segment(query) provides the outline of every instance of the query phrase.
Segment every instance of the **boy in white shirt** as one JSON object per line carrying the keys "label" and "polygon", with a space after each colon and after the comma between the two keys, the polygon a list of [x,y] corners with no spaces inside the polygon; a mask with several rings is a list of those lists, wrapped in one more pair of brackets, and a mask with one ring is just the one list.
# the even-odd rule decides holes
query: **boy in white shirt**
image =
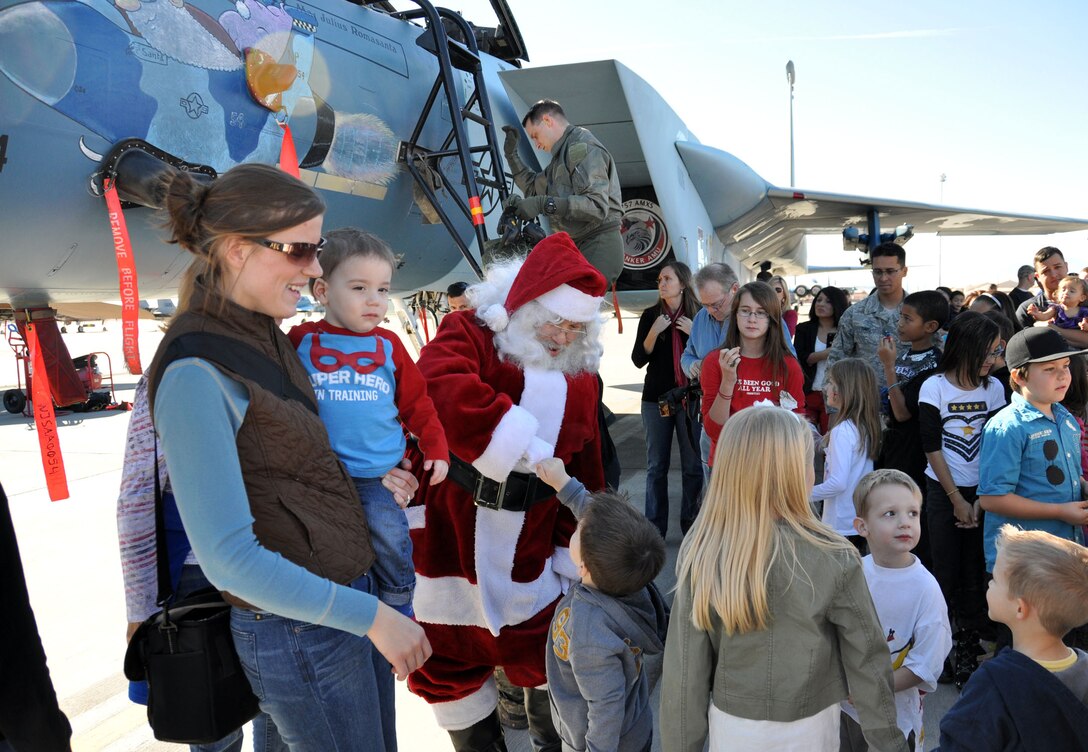
{"label": "boy in white shirt", "polygon": [[[943,663],[952,646],[951,631],[943,597],[937,582],[912,553],[920,534],[921,492],[909,476],[899,470],[883,469],[865,475],[855,489],[853,498],[857,516],[853,522],[858,534],[866,539],[870,554],[862,559],[864,573],[888,646],[892,663],[898,725],[912,750],[923,748],[922,692],[934,692]],[[852,704],[845,702],[840,727],[840,752],[856,752],[868,750]]]}

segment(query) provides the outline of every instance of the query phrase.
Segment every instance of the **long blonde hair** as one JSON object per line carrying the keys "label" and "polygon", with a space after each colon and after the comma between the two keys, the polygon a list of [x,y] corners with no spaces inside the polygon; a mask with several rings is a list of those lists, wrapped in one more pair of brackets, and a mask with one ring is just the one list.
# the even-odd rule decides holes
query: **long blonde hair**
{"label": "long blonde hair", "polygon": [[771,616],[766,582],[772,565],[779,556],[786,556],[790,566],[797,564],[791,538],[782,538],[780,521],[803,540],[821,548],[849,550],[853,547],[815,517],[809,504],[808,474],[813,452],[810,428],[796,415],[781,408],[759,407],[740,411],[727,422],[720,437],[708,489],[701,511],[681,546],[677,567],[677,581],[690,583],[693,624],[700,630],[711,631],[713,615],[717,614],[727,634],[752,632],[767,628]]}
{"label": "long blonde hair", "polygon": [[879,455],[882,432],[882,425],[880,415],[880,394],[875,375],[872,369],[865,361],[858,358],[846,358],[835,363],[828,368],[826,378],[835,384],[839,391],[841,405],[831,422],[831,428],[845,420],[852,420],[865,446],[865,455],[874,462]]}

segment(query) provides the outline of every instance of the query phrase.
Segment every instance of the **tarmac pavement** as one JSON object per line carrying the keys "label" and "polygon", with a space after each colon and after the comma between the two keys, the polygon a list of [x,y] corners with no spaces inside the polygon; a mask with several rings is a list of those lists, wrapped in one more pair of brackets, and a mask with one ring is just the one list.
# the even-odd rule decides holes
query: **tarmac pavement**
{"label": "tarmac pavement", "polygon": [[[117,542],[115,512],[129,412],[58,413],[59,434],[72,498],[55,503],[48,500],[33,421],[0,411],[0,480],[9,498],[31,598],[58,697],[73,726],[74,752],[121,752],[183,750],[182,746],[156,742],[147,726],[143,707],[131,704],[120,668],[125,649],[125,606]],[[643,374],[629,360],[638,316],[627,314],[624,319],[624,335],[618,334],[615,320],[605,325],[605,359],[601,372],[606,385],[605,401],[618,418],[610,429],[622,463],[621,490],[626,491],[637,508],[643,508],[646,458],[640,407]],[[428,707],[399,683],[397,700],[399,748],[408,752],[450,749],[448,735],[438,728]],[[137,379],[124,371],[119,322],[108,321],[104,332],[64,334],[71,356],[102,350],[112,357],[118,400],[131,400]],[[669,484],[674,493],[667,544],[668,561],[657,583],[671,600],[675,560],[681,539],[679,523],[680,460],[674,448]],[[927,750],[936,746],[938,719],[957,697],[955,689],[944,685],[926,700]],[[141,362],[148,365],[161,335],[157,322],[140,322]],[[11,351],[3,347],[0,351],[0,384],[15,387],[17,363]],[[530,752],[527,732],[508,731],[507,740],[511,752]],[[654,750],[660,749],[660,739],[655,737]]]}

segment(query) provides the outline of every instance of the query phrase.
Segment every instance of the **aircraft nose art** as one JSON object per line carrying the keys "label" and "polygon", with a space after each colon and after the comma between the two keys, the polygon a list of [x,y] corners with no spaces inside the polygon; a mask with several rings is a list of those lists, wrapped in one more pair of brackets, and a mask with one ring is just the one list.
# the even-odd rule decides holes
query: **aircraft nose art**
{"label": "aircraft nose art", "polygon": [[133,55],[110,55],[106,51],[128,49],[131,37],[96,10],[77,2],[46,1],[21,4],[0,11],[0,68],[12,81],[29,94],[110,141],[126,136],[144,137],[157,103],[140,90],[141,62]]}
{"label": "aircraft nose art", "polygon": [[75,43],[64,22],[45,3],[31,2],[0,10],[0,71],[16,85],[45,104],[53,106],[71,90],[76,75],[77,59]]}

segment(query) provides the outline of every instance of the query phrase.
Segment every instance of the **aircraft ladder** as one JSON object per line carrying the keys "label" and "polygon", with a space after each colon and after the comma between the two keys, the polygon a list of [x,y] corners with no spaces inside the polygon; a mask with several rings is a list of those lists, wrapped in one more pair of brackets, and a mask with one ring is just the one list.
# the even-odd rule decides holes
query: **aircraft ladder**
{"label": "aircraft ladder", "polygon": [[[487,235],[480,198],[480,186],[498,193],[498,203],[505,201],[510,191],[503,168],[477,44],[472,28],[461,16],[445,8],[437,9],[427,0],[413,0],[420,8],[391,14],[403,20],[425,19],[427,32],[420,36],[416,44],[437,56],[439,71],[410,139],[401,143],[397,159],[404,163],[424,195],[476,274],[482,278],[481,266],[459,234],[451,218],[437,198],[437,190],[453,183],[442,168],[444,160],[457,158],[461,167],[464,196],[451,189],[449,193],[464,216],[472,221],[478,245],[482,252]],[[422,131],[435,106],[440,92],[444,92],[452,123],[451,131],[438,149],[429,149],[419,144]],[[456,70],[465,71],[472,76],[473,88],[464,105],[459,103]],[[468,140],[466,121],[474,122],[483,127],[485,144],[474,146]],[[447,32],[446,21],[459,32],[465,43],[450,38]]]}

